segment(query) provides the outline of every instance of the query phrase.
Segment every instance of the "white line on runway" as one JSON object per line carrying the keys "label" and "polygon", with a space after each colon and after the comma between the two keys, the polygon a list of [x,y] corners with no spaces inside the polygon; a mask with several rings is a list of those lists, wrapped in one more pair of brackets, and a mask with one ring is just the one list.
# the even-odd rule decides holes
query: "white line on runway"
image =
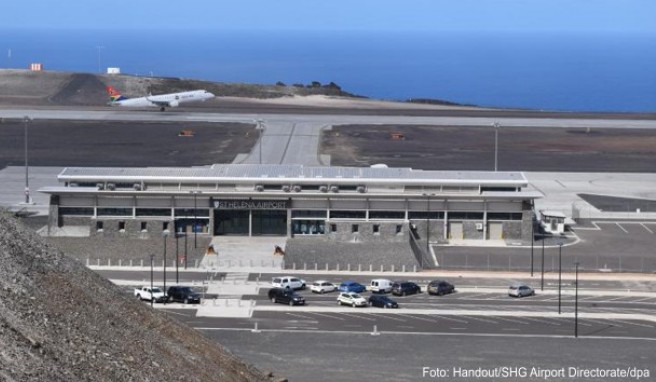
{"label": "white line on runway", "polygon": [[618,223],[615,223],[620,229],[626,233],[628,233],[628,231]]}
{"label": "white line on runway", "polygon": [[466,330],[466,328],[455,327],[452,327],[448,329],[455,330]]}
{"label": "white line on runway", "polygon": [[655,297],[648,297],[639,299],[635,300],[632,300],[632,302],[639,302],[655,299]]}
{"label": "white line on runway", "polygon": [[653,234],[654,232],[643,223],[640,223],[642,227],[646,229],[648,231]]}
{"label": "white line on runway", "polygon": [[621,325],[616,325],[612,322],[614,321],[600,321],[593,319],[589,319],[585,318],[587,319],[579,319],[579,324],[582,321],[592,322],[592,323],[603,326],[622,327]]}
{"label": "white line on runway", "polygon": [[414,326],[402,325],[398,325],[397,327],[401,328],[414,329]]}
{"label": "white line on runway", "polygon": [[515,328],[502,328],[502,331],[519,331],[519,329]]}

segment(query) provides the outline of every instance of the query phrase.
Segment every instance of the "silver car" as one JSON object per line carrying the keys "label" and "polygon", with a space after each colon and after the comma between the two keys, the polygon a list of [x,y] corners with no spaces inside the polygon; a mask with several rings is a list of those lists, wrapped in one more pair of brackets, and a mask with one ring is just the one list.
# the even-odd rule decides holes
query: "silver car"
{"label": "silver car", "polygon": [[517,285],[512,285],[510,286],[508,291],[508,295],[512,297],[518,297],[531,296],[535,294],[535,293],[534,289],[529,286],[525,284],[515,284]]}

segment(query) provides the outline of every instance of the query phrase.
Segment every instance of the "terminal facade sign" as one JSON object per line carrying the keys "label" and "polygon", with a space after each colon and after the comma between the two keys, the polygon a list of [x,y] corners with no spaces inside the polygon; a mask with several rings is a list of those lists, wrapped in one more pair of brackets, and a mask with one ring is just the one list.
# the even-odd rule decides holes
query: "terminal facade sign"
{"label": "terminal facade sign", "polygon": [[288,209],[289,201],[287,200],[223,200],[211,199],[211,206],[216,209],[231,210],[281,210]]}

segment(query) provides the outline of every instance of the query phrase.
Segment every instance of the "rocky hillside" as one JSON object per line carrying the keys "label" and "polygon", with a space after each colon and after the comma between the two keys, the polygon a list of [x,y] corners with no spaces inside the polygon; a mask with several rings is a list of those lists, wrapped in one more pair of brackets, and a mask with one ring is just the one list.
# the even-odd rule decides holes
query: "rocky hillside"
{"label": "rocky hillside", "polygon": [[102,75],[86,73],[72,73],[47,71],[35,72],[24,70],[0,70],[0,104],[13,105],[60,105],[103,106],[107,104],[109,99],[105,91],[105,85],[112,85],[128,97],[141,97],[149,93],[160,94],[190,90],[205,89],[219,96],[258,98],[276,98],[297,95],[353,96],[334,84],[322,84],[315,82],[308,84],[282,84],[268,85],[214,82],[179,78],[141,77],[126,75]]}
{"label": "rocky hillside", "polygon": [[44,244],[38,236],[4,212],[0,212],[0,381],[67,381],[263,381],[268,379],[255,368],[242,362],[226,350],[193,330],[142,303],[127,297],[114,285],[53,248]]}

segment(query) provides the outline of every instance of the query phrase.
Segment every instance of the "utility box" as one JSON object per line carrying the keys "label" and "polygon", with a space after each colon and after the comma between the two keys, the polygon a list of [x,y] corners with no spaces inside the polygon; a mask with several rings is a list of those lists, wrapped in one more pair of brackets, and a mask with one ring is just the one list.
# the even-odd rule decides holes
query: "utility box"
{"label": "utility box", "polygon": [[566,216],[561,212],[558,211],[540,210],[541,219],[540,220],[540,224],[545,232],[553,234],[564,234],[565,230],[565,220]]}
{"label": "utility box", "polygon": [[108,67],[107,70],[107,74],[114,75],[120,74],[121,73],[120,68],[116,67]]}

